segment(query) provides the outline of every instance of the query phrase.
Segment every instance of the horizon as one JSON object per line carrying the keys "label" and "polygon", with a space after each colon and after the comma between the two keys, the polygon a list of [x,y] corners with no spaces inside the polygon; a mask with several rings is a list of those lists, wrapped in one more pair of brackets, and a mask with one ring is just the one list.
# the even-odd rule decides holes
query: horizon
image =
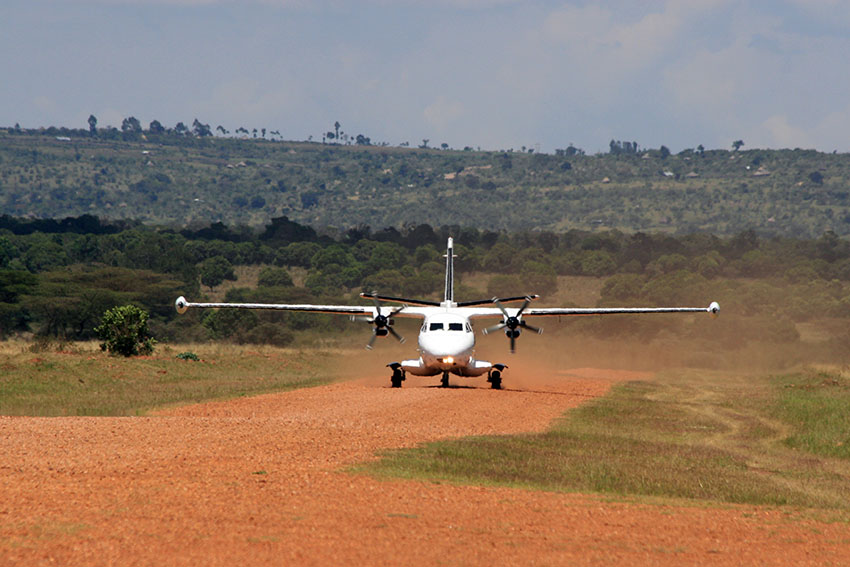
{"label": "horizon", "polygon": [[120,127],[122,119],[133,115],[145,125],[155,119],[169,125],[214,119],[232,131],[237,128],[279,130],[287,140],[318,138],[338,121],[352,137],[361,134],[378,144],[418,146],[426,138],[432,147],[480,147],[487,151],[525,146],[548,154],[572,144],[591,154],[606,152],[610,140],[634,140],[643,148],[669,147],[674,153],[700,145],[722,149],[741,139],[747,149],[805,148],[826,152],[849,152],[850,75],[844,55],[850,48],[850,4],[829,1],[783,0],[768,4],[724,0],[627,2],[623,0],[588,1],[443,0],[427,3],[404,0],[366,0],[356,3],[290,0],[77,0],[11,0],[0,5],[0,18],[11,24],[0,38],[0,46],[9,56],[0,61],[0,123],[19,123],[28,130],[64,123],[83,129],[90,113],[104,126]]}

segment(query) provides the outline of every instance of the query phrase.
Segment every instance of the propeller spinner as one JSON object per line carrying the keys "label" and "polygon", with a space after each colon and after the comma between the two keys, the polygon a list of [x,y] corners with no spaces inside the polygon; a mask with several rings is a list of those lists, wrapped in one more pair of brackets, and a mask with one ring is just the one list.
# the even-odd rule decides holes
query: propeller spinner
{"label": "propeller spinner", "polygon": [[520,327],[541,334],[543,329],[529,325],[522,320],[522,314],[531,301],[531,297],[526,297],[522,305],[515,315],[511,316],[496,297],[493,301],[503,314],[504,318],[500,323],[496,325],[483,330],[484,335],[498,330],[505,329],[505,334],[510,340],[510,349],[511,353],[516,353],[516,339],[520,336],[521,332]]}
{"label": "propeller spinner", "polygon": [[386,314],[382,313],[382,306],[376,297],[372,297],[376,307],[376,314],[374,318],[364,317],[357,320],[362,320],[374,325],[371,337],[365,348],[371,350],[377,337],[389,334],[401,343],[405,343],[405,339],[394,330],[392,326],[392,316],[403,310],[405,306],[394,308],[389,308]]}

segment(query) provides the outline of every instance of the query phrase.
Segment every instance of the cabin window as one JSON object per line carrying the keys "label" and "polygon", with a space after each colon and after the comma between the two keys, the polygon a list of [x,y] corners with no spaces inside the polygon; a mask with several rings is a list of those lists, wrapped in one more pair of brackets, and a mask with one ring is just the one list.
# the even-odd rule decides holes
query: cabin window
{"label": "cabin window", "polygon": [[432,331],[443,330],[443,323],[430,323],[429,330]]}
{"label": "cabin window", "polygon": [[449,323],[448,326],[450,331],[462,331],[463,329],[463,324],[461,323]]}

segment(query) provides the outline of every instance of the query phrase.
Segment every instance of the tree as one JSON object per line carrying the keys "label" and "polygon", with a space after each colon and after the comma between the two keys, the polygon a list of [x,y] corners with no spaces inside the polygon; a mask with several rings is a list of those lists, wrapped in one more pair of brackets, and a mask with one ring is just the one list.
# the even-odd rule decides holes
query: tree
{"label": "tree", "polygon": [[337,120],[334,124],[335,136],[336,139],[339,139],[340,133],[340,124]]}
{"label": "tree", "polygon": [[210,289],[221,284],[225,280],[235,281],[237,279],[231,263],[223,256],[218,255],[207,259],[200,266],[201,283],[209,287]]}
{"label": "tree", "polygon": [[287,270],[283,268],[275,267],[266,267],[261,270],[259,274],[257,283],[258,287],[289,287],[294,285],[292,280]]}
{"label": "tree", "polygon": [[96,131],[97,123],[97,119],[93,114],[89,116],[88,121],[90,134],[92,137],[96,136],[97,130]]}
{"label": "tree", "polygon": [[149,132],[153,134],[161,134],[165,133],[165,129],[162,125],[158,120],[152,120],[149,126]]}
{"label": "tree", "polygon": [[94,329],[100,339],[104,341],[101,345],[101,349],[113,354],[127,357],[142,354],[150,354],[153,350],[156,342],[147,329],[148,313],[140,308],[130,304],[109,309],[104,313],[101,324]]}
{"label": "tree", "polygon": [[196,117],[193,123],[192,130],[195,135],[199,137],[205,137],[212,136],[212,131],[209,125],[201,123]]}
{"label": "tree", "polygon": [[140,121],[132,116],[127,118],[123,119],[121,128],[122,132],[130,134],[142,133],[142,127]]}
{"label": "tree", "polygon": [[743,140],[737,140],[732,143],[732,146],[734,150],[734,151],[738,151],[744,144]]}

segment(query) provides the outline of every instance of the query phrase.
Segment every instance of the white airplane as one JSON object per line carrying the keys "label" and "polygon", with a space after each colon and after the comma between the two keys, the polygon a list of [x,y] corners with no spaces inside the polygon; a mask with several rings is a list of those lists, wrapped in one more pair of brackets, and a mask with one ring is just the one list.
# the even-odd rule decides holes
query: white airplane
{"label": "white airplane", "polygon": [[[543,331],[526,323],[526,317],[625,314],[705,312],[717,316],[720,304],[713,302],[706,308],[684,307],[652,308],[529,308],[530,302],[539,296],[535,295],[462,302],[454,301],[453,239],[449,237],[447,245],[444,300],[440,302],[361,293],[361,297],[372,299],[374,306],[293,304],[219,303],[193,303],[180,296],[175,303],[178,313],[184,313],[190,308],[219,308],[275,310],[341,314],[349,315],[352,320],[362,320],[374,325],[371,338],[366,348],[371,350],[376,338],[390,334],[400,342],[405,341],[392,327],[394,317],[418,317],[424,320],[418,336],[419,358],[389,363],[392,387],[400,387],[407,373],[419,376],[434,376],[442,374],[442,387],[449,387],[449,374],[465,377],[477,377],[486,373],[493,389],[501,389],[502,373],[507,365],[474,358],[475,339],[471,319],[501,317],[500,323],[482,330],[484,334],[503,329],[510,342],[510,351],[515,353],[515,342],[523,329],[538,333]],[[502,303],[523,301],[519,308],[505,307]],[[393,307],[384,307],[380,301],[400,303]]]}

